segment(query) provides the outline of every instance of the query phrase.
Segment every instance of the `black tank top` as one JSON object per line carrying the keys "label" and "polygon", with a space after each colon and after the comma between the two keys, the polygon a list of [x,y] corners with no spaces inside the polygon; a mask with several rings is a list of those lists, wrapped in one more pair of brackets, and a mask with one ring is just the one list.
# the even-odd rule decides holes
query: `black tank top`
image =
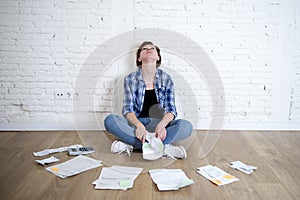
{"label": "black tank top", "polygon": [[156,118],[161,119],[163,116],[163,114],[158,104],[155,91],[154,89],[150,90],[145,90],[145,95],[144,100],[143,107],[142,111],[138,117],[140,118],[147,117]]}

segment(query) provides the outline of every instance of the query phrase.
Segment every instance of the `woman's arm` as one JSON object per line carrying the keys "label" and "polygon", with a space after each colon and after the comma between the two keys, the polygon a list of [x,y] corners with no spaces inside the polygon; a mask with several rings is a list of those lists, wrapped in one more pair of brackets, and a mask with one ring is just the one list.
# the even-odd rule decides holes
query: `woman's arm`
{"label": "woman's arm", "polygon": [[143,143],[144,143],[146,139],[147,131],[143,124],[138,120],[136,116],[133,112],[130,112],[126,114],[126,118],[130,123],[136,127],[136,129],[135,134],[138,139]]}
{"label": "woman's arm", "polygon": [[174,118],[174,115],[171,113],[165,113],[161,121],[160,121],[156,127],[155,132],[156,137],[160,138],[162,141],[165,140],[166,136],[167,136],[166,127]]}

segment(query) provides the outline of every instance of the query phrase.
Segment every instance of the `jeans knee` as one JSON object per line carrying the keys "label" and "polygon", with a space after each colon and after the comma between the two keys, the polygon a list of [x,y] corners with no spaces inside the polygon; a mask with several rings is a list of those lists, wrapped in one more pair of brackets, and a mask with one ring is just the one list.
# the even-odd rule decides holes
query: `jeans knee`
{"label": "jeans knee", "polygon": [[186,131],[186,135],[187,133],[189,137],[191,135],[193,130],[193,126],[192,123],[186,120],[183,120],[184,130]]}
{"label": "jeans knee", "polygon": [[109,127],[111,127],[111,125],[112,125],[114,121],[114,117],[116,117],[112,114],[111,114],[107,116],[106,117],[104,120],[104,125],[105,129],[109,131]]}

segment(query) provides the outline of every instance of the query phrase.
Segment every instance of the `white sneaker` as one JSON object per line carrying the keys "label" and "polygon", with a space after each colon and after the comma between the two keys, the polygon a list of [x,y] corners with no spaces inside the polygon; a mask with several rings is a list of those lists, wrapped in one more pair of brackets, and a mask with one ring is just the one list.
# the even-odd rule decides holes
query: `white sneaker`
{"label": "white sneaker", "polygon": [[124,142],[115,140],[112,144],[111,147],[111,151],[112,153],[116,153],[121,154],[121,153],[126,152],[130,157],[132,150],[133,152],[133,146],[125,143]]}
{"label": "white sneaker", "polygon": [[176,160],[177,158],[181,159],[185,159],[187,156],[186,150],[181,146],[174,146],[170,144],[165,144],[164,149],[163,156],[169,158],[174,159]]}

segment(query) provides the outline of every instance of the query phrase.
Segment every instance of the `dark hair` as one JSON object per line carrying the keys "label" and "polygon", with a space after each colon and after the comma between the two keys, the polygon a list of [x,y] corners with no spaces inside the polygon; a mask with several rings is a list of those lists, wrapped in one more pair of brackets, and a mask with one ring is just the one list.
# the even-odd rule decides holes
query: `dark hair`
{"label": "dark hair", "polygon": [[156,68],[158,68],[161,64],[161,58],[160,51],[159,47],[153,44],[152,42],[148,41],[144,41],[139,47],[136,53],[136,63],[137,67],[139,67],[140,68],[142,64],[142,62],[138,60],[143,47],[147,45],[153,45],[155,47],[159,57],[159,59],[156,63]]}

